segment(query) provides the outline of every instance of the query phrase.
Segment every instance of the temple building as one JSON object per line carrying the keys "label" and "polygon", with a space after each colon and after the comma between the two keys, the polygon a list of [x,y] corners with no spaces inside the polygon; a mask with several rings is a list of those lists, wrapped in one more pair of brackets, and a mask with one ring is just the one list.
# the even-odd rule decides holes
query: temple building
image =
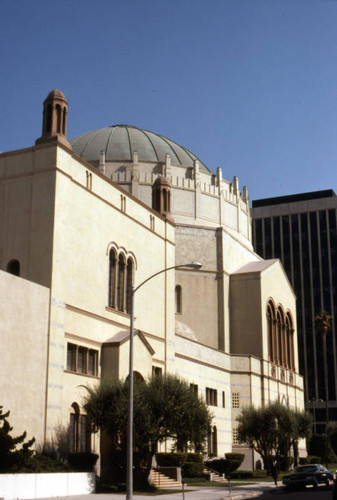
{"label": "temple building", "polygon": [[[67,141],[68,102],[62,92],[53,89],[44,102],[42,134],[33,147],[0,154],[0,285],[3,289],[1,305],[2,345],[6,355],[2,372],[2,404],[11,411],[11,421],[17,433],[24,429],[41,443],[51,438],[59,426],[70,426],[72,451],[100,450],[99,435],[91,435],[83,406],[84,386],[97,384],[102,377],[115,376],[125,379],[128,375],[130,308],[128,289],[164,269],[192,262],[201,262],[201,269],[181,268],[158,274],[135,293],[135,346],[134,371],[144,379],[166,373],[177,373],[210,405],[214,416],[204,452],[220,456],[229,451],[243,451],[246,455],[243,468],[253,468],[256,458],[252,451],[238,441],[236,417],[245,405],[261,406],[277,400],[293,409],[304,409],[303,379],[298,366],[296,298],[279,259],[264,260],[253,251],[251,221],[247,187],[240,191],[237,176],[231,182],[224,179],[220,168],[214,173],[187,149],[160,135],[128,125],[118,125],[88,133]],[[169,443],[162,443],[161,451],[170,451]]]}

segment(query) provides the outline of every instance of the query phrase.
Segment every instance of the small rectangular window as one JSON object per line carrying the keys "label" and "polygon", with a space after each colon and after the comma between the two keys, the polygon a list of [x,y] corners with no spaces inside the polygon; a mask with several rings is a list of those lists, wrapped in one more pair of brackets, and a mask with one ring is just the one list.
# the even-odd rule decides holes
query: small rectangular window
{"label": "small rectangular window", "polygon": [[73,344],[68,343],[67,350],[67,370],[72,371],[76,371],[76,356],[77,346]]}
{"label": "small rectangular window", "polygon": [[209,405],[213,406],[217,406],[217,390],[215,389],[210,388],[206,387],[206,403]]}
{"label": "small rectangular window", "polygon": [[93,349],[89,349],[82,346],[78,346],[74,344],[68,343],[67,348],[67,370],[83,374],[86,374],[94,376],[98,376],[98,351]]}
{"label": "small rectangular window", "polygon": [[240,408],[240,397],[239,393],[235,393],[237,392],[233,393],[232,394],[232,408]]}
{"label": "small rectangular window", "polygon": [[161,367],[153,366],[152,369],[152,376],[153,378],[162,376],[162,369]]}
{"label": "small rectangular window", "polygon": [[88,350],[82,347],[80,347],[78,348],[77,367],[77,371],[81,373],[86,373],[86,351]]}
{"label": "small rectangular window", "polygon": [[97,369],[98,353],[97,351],[90,349],[88,353],[88,374],[93,375],[97,375],[98,371]]}
{"label": "small rectangular window", "polygon": [[196,384],[191,383],[190,386],[191,391],[198,396],[198,385]]}
{"label": "small rectangular window", "polygon": [[222,391],[222,405],[224,409],[226,405],[224,404],[226,403],[225,398],[225,391]]}

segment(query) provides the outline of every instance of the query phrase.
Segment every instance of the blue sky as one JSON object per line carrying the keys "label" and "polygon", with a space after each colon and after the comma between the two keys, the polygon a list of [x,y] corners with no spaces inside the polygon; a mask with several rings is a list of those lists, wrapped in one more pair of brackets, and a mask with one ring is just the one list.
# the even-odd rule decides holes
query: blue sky
{"label": "blue sky", "polygon": [[43,100],[51,89],[58,88],[64,92],[69,102],[68,139],[98,128],[123,123],[134,125],[166,136],[191,150],[213,171],[221,165],[224,178],[230,180],[237,174],[241,188],[246,184],[251,199],[282,195],[328,188],[337,189],[337,0],[51,0],[0,0],[0,61],[1,67],[0,92],[0,152],[31,146],[41,134]]}

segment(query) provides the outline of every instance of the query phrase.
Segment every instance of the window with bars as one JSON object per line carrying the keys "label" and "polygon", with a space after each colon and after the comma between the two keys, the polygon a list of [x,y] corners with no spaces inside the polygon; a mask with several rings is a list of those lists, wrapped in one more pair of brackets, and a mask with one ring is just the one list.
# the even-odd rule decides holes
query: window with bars
{"label": "window with bars", "polygon": [[217,390],[215,389],[206,387],[206,403],[209,405],[213,406],[217,406]]}
{"label": "window with bars", "polygon": [[74,344],[68,342],[67,347],[67,370],[78,373],[87,375],[98,376],[98,350],[92,349]]}
{"label": "window with bars", "polygon": [[240,408],[240,394],[237,392],[233,393],[232,394],[232,408]]}

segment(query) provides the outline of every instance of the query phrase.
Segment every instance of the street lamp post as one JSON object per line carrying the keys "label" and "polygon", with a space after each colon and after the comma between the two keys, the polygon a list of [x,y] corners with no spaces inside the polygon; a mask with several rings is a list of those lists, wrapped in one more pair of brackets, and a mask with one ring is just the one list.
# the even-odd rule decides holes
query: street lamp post
{"label": "street lamp post", "polygon": [[126,492],[126,500],[133,500],[133,403],[134,397],[133,392],[134,388],[133,369],[133,358],[134,324],[134,296],[137,290],[150,280],[158,275],[173,269],[185,268],[198,269],[202,268],[202,264],[198,262],[192,262],[190,263],[178,265],[163,269],[150,276],[142,282],[136,287],[132,286],[130,291],[127,293],[130,293],[130,333],[129,356],[129,386],[128,409],[127,445],[127,463]]}

